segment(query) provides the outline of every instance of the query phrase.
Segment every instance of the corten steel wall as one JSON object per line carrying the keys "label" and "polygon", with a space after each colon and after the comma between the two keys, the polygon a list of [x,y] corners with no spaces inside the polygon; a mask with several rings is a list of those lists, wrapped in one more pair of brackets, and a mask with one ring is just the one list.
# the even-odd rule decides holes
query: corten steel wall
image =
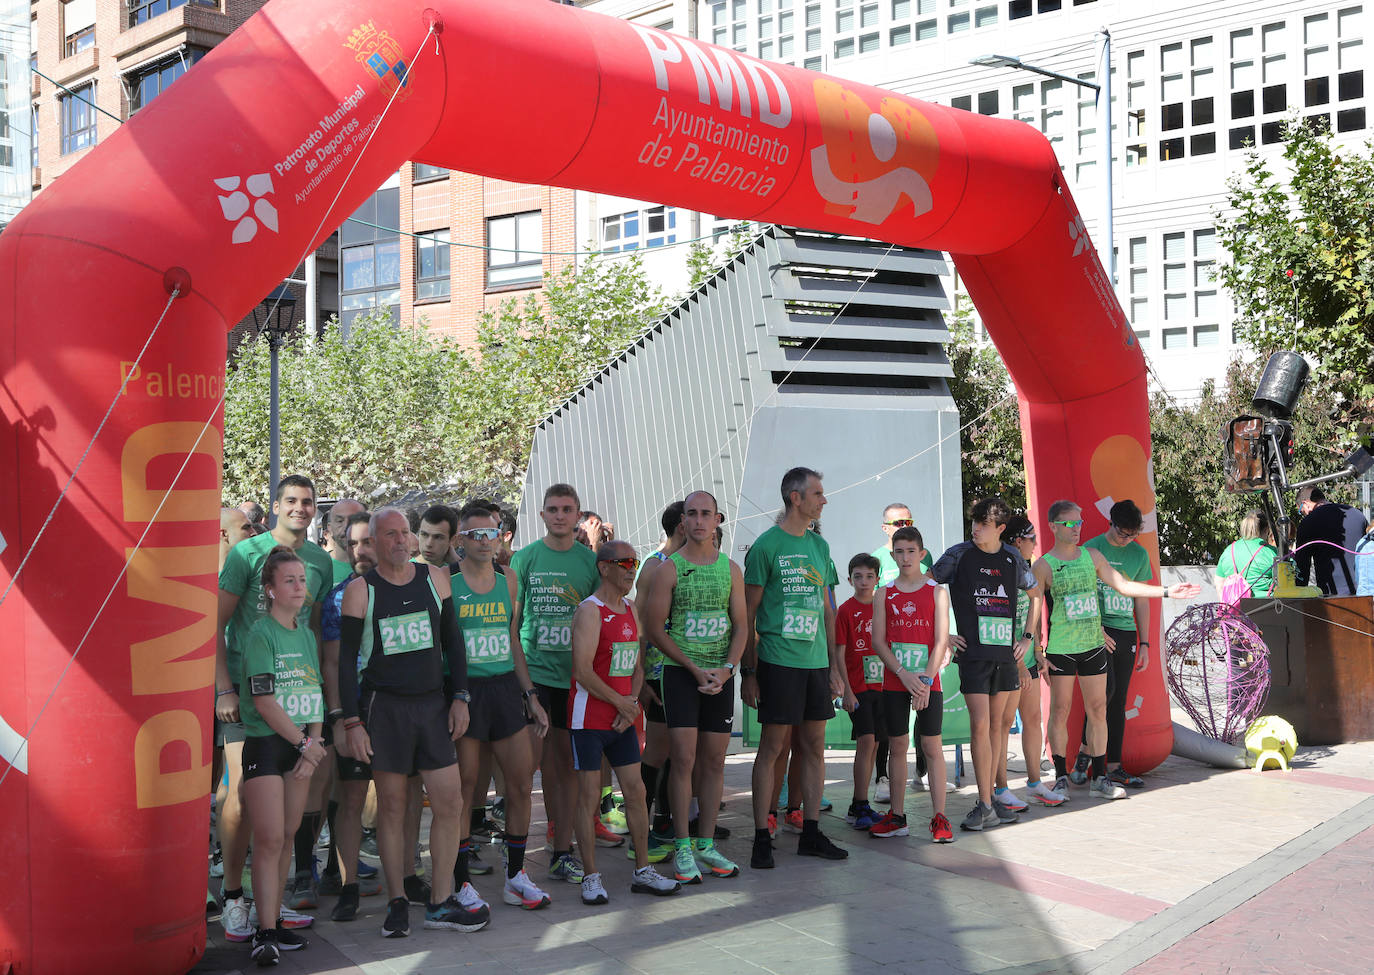
{"label": "corten steel wall", "polygon": [[856,239],[772,228],[538,426],[527,476],[517,541],[522,545],[543,533],[537,514],[547,485],[561,481],[575,485],[586,508],[596,510],[644,555],[660,541],[659,515],[666,504],[697,488],[713,491],[726,514],[726,545],[737,561],[780,509],[780,477],[787,468],[801,464],[821,470],[831,499],[821,521],[841,575],[850,556],[881,544],[881,508],[893,501],[906,502],[935,552],[962,537],[957,412],[945,381],[952,373],[942,345],[949,339],[941,313],[949,306],[938,277],[947,267],[939,254]]}

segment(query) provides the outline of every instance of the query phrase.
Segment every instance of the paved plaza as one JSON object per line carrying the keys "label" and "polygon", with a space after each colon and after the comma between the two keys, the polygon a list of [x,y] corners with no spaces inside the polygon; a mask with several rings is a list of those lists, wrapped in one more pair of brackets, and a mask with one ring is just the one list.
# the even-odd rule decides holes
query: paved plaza
{"label": "paved plaza", "polygon": [[[851,852],[847,863],[830,863],[795,856],[796,836],[780,833],[774,871],[748,869],[751,830],[748,790],[752,753],[729,756],[723,823],[734,832],[722,849],[743,866],[738,879],[705,881],[667,899],[629,893],[631,866],[622,849],[598,851],[611,904],[598,908],[581,905],[577,886],[546,880],[542,811],[536,803],[529,872],[555,899],[548,909],[531,913],[500,903],[499,851],[486,856],[499,870],[474,882],[492,905],[492,925],[474,936],[422,929],[422,907],[412,906],[410,938],[383,940],[384,896],[366,898],[356,922],[336,925],[327,919],[334,898],[323,898],[307,951],[283,955],[279,972],[323,973],[651,973],[655,975],[807,975],[919,972],[1040,973],[1353,973],[1374,970],[1374,889],[1374,742],[1301,750],[1291,772],[1222,771],[1174,757],[1148,776],[1148,787],[1114,803],[1090,799],[1086,787],[1074,787],[1071,802],[1054,810],[1033,806],[1020,822],[978,834],[958,831],[953,845],[937,846],[928,841],[929,795],[919,791],[907,800],[912,837],[880,840],[852,830],[842,820],[849,796],[849,752],[828,753],[826,790],[836,809],[822,817],[822,829]],[[256,971],[245,945],[226,944],[214,915],[207,915],[210,946],[196,974]],[[957,824],[974,800],[970,783],[949,796],[949,817]]]}

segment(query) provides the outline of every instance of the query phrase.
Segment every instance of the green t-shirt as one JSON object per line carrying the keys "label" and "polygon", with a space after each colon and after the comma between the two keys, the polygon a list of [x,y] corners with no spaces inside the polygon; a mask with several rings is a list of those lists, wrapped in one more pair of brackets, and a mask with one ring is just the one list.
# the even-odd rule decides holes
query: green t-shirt
{"label": "green t-shirt", "polygon": [[520,638],[531,678],[536,683],[559,688],[569,688],[571,680],[571,648],[573,617],[578,604],[597,589],[600,580],[595,555],[589,548],[576,543],[566,552],[554,551],[541,539],[521,548],[512,558],[510,569],[516,576],[517,598],[521,605]]}
{"label": "green t-shirt", "polygon": [[[1138,542],[1130,541],[1124,546],[1113,545],[1104,533],[1083,543],[1083,547],[1092,548],[1101,553],[1109,564],[1128,580],[1147,582],[1152,578],[1153,573],[1148,552]],[[1099,580],[1098,593],[1103,625],[1115,629],[1134,632],[1137,628],[1134,613],[1134,598],[1122,594]]]}
{"label": "green t-shirt", "polygon": [[351,578],[353,574],[352,566],[331,557],[333,572],[333,581],[330,588],[336,587],[341,583]]}
{"label": "green t-shirt", "polygon": [[[1013,642],[1018,641],[1026,630],[1030,605],[1030,599],[1027,591],[1017,589],[1017,596],[1016,612],[1013,634]],[[1035,658],[1035,643],[1036,635],[1032,634],[1031,645],[1026,652],[1024,662],[1028,669],[1033,669],[1037,666]]]}
{"label": "green t-shirt", "polygon": [[775,525],[762,534],[749,550],[745,559],[744,578],[745,584],[762,586],[764,591],[755,619],[758,658],[769,663],[797,668],[820,668],[829,666],[828,646],[824,623],[827,586],[837,585],[838,579],[827,541],[808,529],[800,538]]}
{"label": "green t-shirt", "polygon": [[[218,579],[218,589],[240,598],[226,630],[227,663],[231,679],[236,686],[242,682],[244,673],[241,667],[243,643],[254,624],[267,616],[267,608],[261,585],[262,568],[267,556],[279,544],[269,532],[241,541],[230,550]],[[300,619],[308,630],[313,604],[322,602],[333,585],[335,561],[317,544],[306,540],[296,553],[305,565],[310,597],[302,607]]]}
{"label": "green t-shirt", "polygon": [[471,589],[460,571],[455,571],[452,576],[453,598],[467,659],[467,673],[469,677],[495,677],[514,671],[510,630],[513,608],[510,601],[508,585],[504,575],[496,574],[494,586],[489,592],[478,594]]}
{"label": "green t-shirt", "polygon": [[[899,570],[889,546],[882,546],[869,554],[878,559],[880,565],[878,586],[883,587],[891,585],[899,575]],[[933,564],[933,560],[928,550],[920,563],[921,572],[928,572]]]}
{"label": "green t-shirt", "polygon": [[243,676],[239,686],[240,714],[247,735],[255,737],[271,736],[276,733],[261,716],[253,699],[249,682],[252,675],[273,674],[275,700],[299,728],[324,721],[324,709],[319,661],[315,637],[306,624],[299,623],[295,629],[287,629],[268,614],[252,626],[245,639],[242,654]]}
{"label": "green t-shirt", "polygon": [[1269,594],[1273,588],[1277,552],[1274,547],[1260,539],[1240,539],[1228,546],[1219,559],[1216,574],[1224,579],[1239,572],[1243,573],[1253,596],[1260,597]]}
{"label": "green t-shirt", "polygon": [[1102,623],[1098,601],[1096,570],[1090,552],[1080,547],[1079,557],[1069,563],[1047,553],[1044,557],[1051,568],[1052,588],[1047,594],[1052,600],[1048,653],[1073,654],[1092,650],[1103,645]]}
{"label": "green t-shirt", "polygon": [[[719,668],[726,663],[732,634],[729,606],[731,586],[731,565],[729,557],[722,552],[711,565],[698,565],[687,560],[680,551],[670,556],[677,574],[667,628],[669,634],[690,661],[705,669]],[[664,664],[676,666],[675,662],[665,656]]]}

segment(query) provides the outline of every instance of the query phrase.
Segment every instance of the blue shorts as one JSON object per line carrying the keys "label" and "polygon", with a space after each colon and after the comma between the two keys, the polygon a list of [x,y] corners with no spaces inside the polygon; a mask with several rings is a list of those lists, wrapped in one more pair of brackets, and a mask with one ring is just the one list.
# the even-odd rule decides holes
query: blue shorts
{"label": "blue shorts", "polygon": [[621,732],[599,729],[574,729],[569,731],[573,753],[574,767],[577,771],[597,771],[601,769],[603,756],[614,769],[640,763],[641,757],[640,745],[636,728],[630,727]]}

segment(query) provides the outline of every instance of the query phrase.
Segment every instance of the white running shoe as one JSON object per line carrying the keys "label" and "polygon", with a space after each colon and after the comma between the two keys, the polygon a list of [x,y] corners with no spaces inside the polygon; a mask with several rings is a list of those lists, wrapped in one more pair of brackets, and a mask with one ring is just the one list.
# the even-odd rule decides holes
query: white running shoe
{"label": "white running shoe", "polygon": [[464,909],[470,911],[476,911],[483,907],[489,907],[488,903],[480,896],[470,882],[465,882],[457,893],[457,900]]}
{"label": "white running shoe", "polygon": [[1028,808],[1027,803],[1018,797],[1009,787],[1002,787],[994,789],[994,798],[1005,807],[1013,812],[1019,813],[1024,811]]}
{"label": "white running shoe", "polygon": [[1112,800],[1123,799],[1127,797],[1127,792],[1125,788],[1111,780],[1108,776],[1103,775],[1093,779],[1089,794],[1096,798]]}
{"label": "white running shoe", "polygon": [[[283,928],[290,929],[300,929],[312,927],[315,917],[294,910],[284,905],[280,908],[279,917]],[[256,901],[249,907],[248,918],[250,928],[255,929],[259,927],[259,920],[257,912]]]}
{"label": "white running shoe", "polygon": [[551,902],[549,895],[537,887],[522,868],[515,876],[506,878],[502,896],[505,903],[528,910],[535,910],[548,906]]}
{"label": "white running shoe", "polygon": [[581,898],[583,903],[589,905],[599,905],[608,903],[609,898],[602,882],[600,873],[585,874],[581,882]]}
{"label": "white running shoe", "polygon": [[681,884],[658,873],[652,865],[634,870],[631,889],[633,893],[646,893],[663,896],[677,893],[681,888]]}
{"label": "white running shoe", "polygon": [[1058,792],[1048,786],[1041,780],[1027,786],[1027,795],[1030,800],[1051,807],[1066,803],[1069,799],[1069,795]]}
{"label": "white running shoe", "polygon": [[250,914],[249,907],[245,898],[241,897],[226,900],[221,915],[221,921],[227,941],[240,943],[249,941],[252,937],[257,925],[250,923]]}
{"label": "white running shoe", "polygon": [[874,795],[874,801],[880,803],[890,803],[890,786],[888,776],[881,776],[876,781]]}

